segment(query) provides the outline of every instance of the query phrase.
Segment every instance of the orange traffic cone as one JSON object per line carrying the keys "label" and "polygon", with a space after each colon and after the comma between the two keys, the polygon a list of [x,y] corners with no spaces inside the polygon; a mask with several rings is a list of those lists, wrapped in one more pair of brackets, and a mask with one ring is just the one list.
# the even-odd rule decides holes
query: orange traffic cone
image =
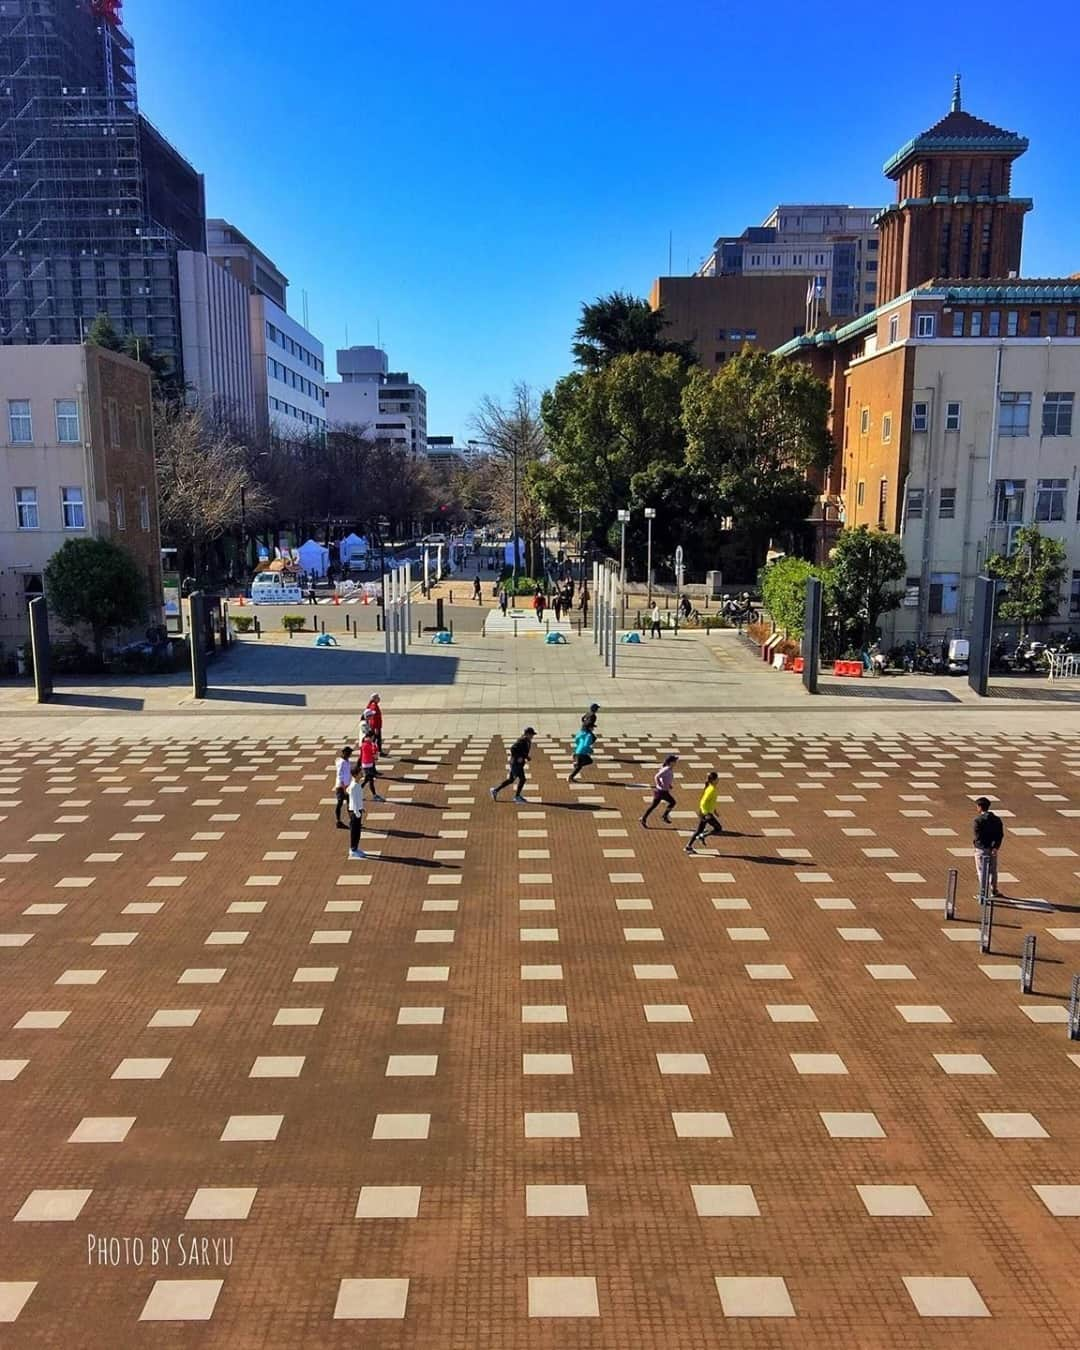
{"label": "orange traffic cone", "polygon": [[340,605],[340,597],[335,591],[334,599],[333,603],[336,605]]}
{"label": "orange traffic cone", "polygon": [[245,605],[245,599],[242,593],[238,598],[238,603],[241,608]]}

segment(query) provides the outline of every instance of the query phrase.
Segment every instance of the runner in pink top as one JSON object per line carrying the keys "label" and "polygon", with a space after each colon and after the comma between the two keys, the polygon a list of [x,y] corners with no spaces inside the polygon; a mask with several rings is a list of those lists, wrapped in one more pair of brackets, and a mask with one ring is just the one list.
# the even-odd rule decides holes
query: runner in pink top
{"label": "runner in pink top", "polygon": [[670,812],[677,805],[671,790],[674,778],[674,766],[680,757],[676,754],[669,754],[665,758],[662,765],[654,776],[653,801],[641,817],[641,825],[647,828],[648,818],[661,803],[666,803],[662,818],[665,823],[670,823]]}

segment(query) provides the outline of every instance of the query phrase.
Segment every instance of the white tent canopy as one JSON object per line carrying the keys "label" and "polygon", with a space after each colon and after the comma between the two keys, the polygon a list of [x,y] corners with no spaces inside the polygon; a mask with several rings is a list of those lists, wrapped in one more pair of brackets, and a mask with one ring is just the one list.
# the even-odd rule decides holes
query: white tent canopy
{"label": "white tent canopy", "polygon": [[347,564],[350,557],[353,553],[366,553],[368,549],[367,539],[359,536],[354,533],[350,534],[342,540],[339,546],[339,560],[342,565]]}
{"label": "white tent canopy", "polygon": [[328,568],[330,555],[328,548],[309,538],[296,552],[299,565],[304,571],[312,575],[325,576]]}
{"label": "white tent canopy", "polygon": [[[513,541],[511,540],[504,545],[504,565],[508,567],[514,567],[514,550]],[[523,565],[525,554],[524,540],[519,537],[518,542],[518,566],[519,572]]]}

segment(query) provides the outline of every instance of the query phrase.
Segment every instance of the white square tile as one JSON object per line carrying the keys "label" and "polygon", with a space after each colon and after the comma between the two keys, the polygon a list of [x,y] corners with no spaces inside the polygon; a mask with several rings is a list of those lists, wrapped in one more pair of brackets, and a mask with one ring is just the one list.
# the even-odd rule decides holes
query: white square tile
{"label": "white square tile", "polygon": [[430,1131],[430,1114],[422,1113],[391,1114],[381,1113],[376,1116],[372,1138],[378,1140],[399,1140],[403,1139],[414,1140],[427,1139]]}
{"label": "white square tile", "polygon": [[16,1321],[37,1285],[37,1281],[0,1281],[0,1324],[10,1324]]}
{"label": "white square tile", "polygon": [[586,1185],[558,1185],[526,1185],[526,1217],[588,1217],[589,1211]]}
{"label": "white square tile", "polygon": [[559,1053],[524,1053],[522,1057],[522,1070],[524,1075],[570,1075],[574,1072],[572,1055]]}
{"label": "white square tile", "polygon": [[706,1075],[712,1072],[706,1055],[699,1053],[686,1053],[656,1052],[656,1058],[659,1070],[662,1075]]}
{"label": "white square tile", "polygon": [[337,979],[338,967],[299,967],[294,974],[291,982],[300,984],[309,983],[332,983]]}
{"label": "white square tile", "polygon": [[361,1279],[341,1279],[333,1316],[335,1320],[376,1319],[400,1320],[405,1317],[409,1286],[408,1278],[365,1278]]}
{"label": "white square tile", "polygon": [[283,1007],[278,1010],[273,1020],[273,1026],[316,1026],[320,1024],[324,1009],[320,1007]]}
{"label": "white square tile", "polygon": [[438,1055],[410,1055],[398,1054],[388,1056],[385,1072],[385,1077],[431,1077],[437,1074]]}
{"label": "white square tile", "polygon": [[931,1211],[916,1185],[869,1184],[856,1187],[868,1214],[874,1217],[926,1217],[931,1215]]}
{"label": "white square tile", "polygon": [[939,1005],[894,1005],[897,1011],[905,1022],[912,1024],[948,1024],[952,1022],[950,1015]]}
{"label": "white square tile", "polygon": [[904,981],[915,980],[916,976],[906,964],[867,964],[865,968],[873,979],[880,981]]}
{"label": "white square tile", "polygon": [[269,1115],[230,1115],[220,1138],[222,1142],[248,1142],[273,1141],[277,1139],[284,1117],[281,1113]]}
{"label": "white square tile", "polygon": [[147,1023],[148,1028],[188,1028],[195,1025],[201,1013],[201,1009],[158,1009]]}
{"label": "white square tile", "polygon": [[773,1023],[816,1023],[819,1019],[811,1006],[804,1004],[768,1004],[765,1011]]}
{"label": "white square tile", "polygon": [[247,1220],[257,1192],[257,1187],[201,1187],[196,1190],[184,1217],[188,1220]]}
{"label": "white square tile", "polygon": [[578,1112],[525,1112],[524,1117],[524,1135],[526,1139],[545,1138],[579,1138],[581,1133]]}
{"label": "white square tile", "polygon": [[734,942],[764,942],[769,941],[769,935],[766,929],[762,927],[728,927],[726,931],[730,940]]}
{"label": "white square tile", "polygon": [[361,1187],[354,1217],[361,1219],[403,1218],[412,1219],[418,1217],[422,1187],[407,1185],[382,1186],[378,1185],[367,1185]]}
{"label": "white square tile", "polygon": [[223,1284],[222,1279],[160,1279],[155,1282],[139,1316],[139,1321],[208,1321],[211,1317]]}
{"label": "white square tile", "polygon": [[226,974],[226,968],[187,968],[180,976],[177,981],[178,984],[219,984]]}
{"label": "white square tile", "polygon": [[31,1061],[27,1059],[0,1059],[0,1082],[10,1082],[15,1080]]}
{"label": "white square tile", "polygon": [[523,1005],[521,1009],[521,1020],[523,1024],[559,1023],[564,1025],[568,1020],[567,1009],[566,1005]]}
{"label": "white square tile", "polygon": [[111,1078],[119,1080],[158,1080],[163,1076],[171,1062],[170,1057],[150,1058],[131,1057],[123,1059],[112,1073]]}
{"label": "white square tile", "polygon": [[982,1054],[968,1053],[935,1053],[934,1058],[945,1073],[954,1076],[977,1075],[995,1075],[996,1072]]}
{"label": "white square tile", "polygon": [[1019,1005],[1022,1013],[1032,1022],[1038,1024],[1063,1024],[1068,1022],[1068,1010],[1065,1006],[1045,1005]]}
{"label": "white square tile", "polygon": [[873,1112],[819,1112],[820,1117],[830,1137],[840,1139],[870,1139],[885,1138],[885,1133]]}
{"label": "white square tile", "polygon": [[750,979],[760,981],[787,981],[793,978],[789,968],[786,964],[749,964],[744,967]]}
{"label": "white square tile", "polygon": [[78,1218],[92,1193],[90,1189],[40,1189],[31,1191],[14,1217],[15,1222],[36,1222],[73,1221]]}
{"label": "white square tile", "polygon": [[784,1279],[780,1277],[724,1277],[716,1276],[715,1283],[725,1317],[795,1317],[795,1312]]}
{"label": "white square tile", "polygon": [[296,1078],[300,1076],[305,1060],[305,1056],[257,1056],[249,1073],[249,1078]]}
{"label": "white square tile", "polygon": [[839,927],[836,931],[843,940],[849,942],[878,942],[882,940],[880,933],[873,927]]}
{"label": "white square tile", "polygon": [[645,1004],[643,1007],[646,1023],[688,1023],[694,1020],[689,1006],[685,1004]]}
{"label": "white square tile", "polygon": [[843,1059],[835,1053],[819,1053],[791,1052],[790,1057],[797,1072],[801,1075],[847,1075],[848,1071]]}
{"label": "white square tile", "polygon": [[916,1276],[903,1276],[903,1282],[918,1314],[923,1317],[989,1317],[990,1313],[973,1282],[968,1277]]}
{"label": "white square tile", "polygon": [[397,1025],[443,1025],[445,1009],[441,1006],[403,1006],[398,1009]]}
{"label": "white square tile", "polygon": [[1021,1139],[1047,1138],[1051,1137],[1033,1114],[1021,1112],[979,1112],[979,1118],[992,1136],[999,1139]]}
{"label": "white square tile", "polygon": [[1051,1214],[1058,1217],[1080,1217],[1080,1185],[1033,1185],[1033,1189]]}
{"label": "white square tile", "polygon": [[675,980],[679,979],[675,966],[668,964],[635,964],[633,967],[635,978],[640,981]]}
{"label": "white square tile", "polygon": [[62,973],[54,983],[59,986],[95,986],[100,982],[107,972],[103,969],[69,969]]}
{"label": "white square tile", "polygon": [[599,1317],[599,1308],[595,1277],[528,1277],[528,1316],[538,1318]]}
{"label": "white square tile", "polygon": [[703,1217],[758,1217],[760,1212],[752,1187],[744,1184],[730,1185],[694,1184],[690,1187],[697,1214]]}

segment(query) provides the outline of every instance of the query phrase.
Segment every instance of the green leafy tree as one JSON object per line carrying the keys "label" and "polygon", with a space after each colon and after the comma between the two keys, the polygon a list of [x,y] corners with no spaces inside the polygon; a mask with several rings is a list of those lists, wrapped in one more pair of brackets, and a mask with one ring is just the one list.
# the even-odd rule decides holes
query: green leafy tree
{"label": "green leafy tree", "polygon": [[682,419],[686,434],[688,463],[706,473],[714,485],[715,507],[749,535],[755,555],[761,559],[771,538],[782,537],[789,541],[802,526],[816,495],[807,475],[827,465],[834,449],[827,428],[828,388],[804,368],[793,363],[777,362],[767,354],[745,350],[713,374],[697,368],[689,374],[682,400]]}
{"label": "green leafy tree", "polygon": [[879,531],[870,531],[865,524],[852,529],[842,529],[830,554],[830,606],[834,613],[842,641],[861,650],[873,639],[880,616],[899,607],[902,598],[896,584],[906,575],[906,564],[902,545],[898,536]]}
{"label": "green leafy tree", "polygon": [[794,557],[786,557],[765,568],[762,574],[761,584],[764,603],[777,627],[793,637],[802,637],[805,630],[807,581],[812,577],[819,577],[831,591],[831,570]]}
{"label": "green leafy tree", "polygon": [[96,316],[85,335],[85,342],[90,345],[99,346],[115,352],[120,352],[124,350],[124,340],[116,328],[110,315],[104,311],[100,311]]}
{"label": "green leafy tree", "polygon": [[662,310],[653,310],[646,300],[621,292],[614,292],[591,303],[584,303],[572,350],[577,364],[584,370],[601,369],[619,356],[637,353],[657,355],[673,354],[688,363],[696,359],[692,343],[669,340],[662,335],[669,326]]}
{"label": "green leafy tree", "polygon": [[1060,540],[1043,535],[1036,524],[1021,527],[1016,533],[1013,552],[1008,555],[996,554],[987,560],[986,569],[990,576],[1004,583],[1004,595],[998,603],[997,613],[1003,620],[1019,623],[1022,635],[1026,635],[1029,626],[1056,617],[1060,606],[1061,586],[1066,573],[1066,548]]}
{"label": "green leafy tree", "polygon": [[108,538],[68,540],[46,565],[44,577],[45,593],[49,609],[68,627],[90,629],[95,655],[101,658],[107,637],[111,634],[144,622],[147,614],[146,588],[142,572],[131,553]]}

